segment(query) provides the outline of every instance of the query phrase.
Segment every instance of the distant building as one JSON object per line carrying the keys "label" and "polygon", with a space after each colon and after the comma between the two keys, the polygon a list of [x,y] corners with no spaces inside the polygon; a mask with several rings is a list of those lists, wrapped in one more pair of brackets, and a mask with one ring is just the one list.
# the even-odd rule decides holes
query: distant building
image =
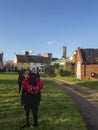
{"label": "distant building", "polygon": [[0,69],[3,69],[3,53],[4,52],[0,53]]}
{"label": "distant building", "polygon": [[65,70],[70,71],[71,71],[72,65],[72,60],[66,57],[66,54],[67,50],[66,52],[67,47],[65,46],[63,46],[63,54],[62,58],[54,60],[54,62],[52,59],[51,64],[52,65],[57,65],[58,64],[60,66],[64,67]]}
{"label": "distant building", "polygon": [[17,69],[24,69],[29,70],[27,69],[34,70],[35,70],[36,72],[37,68],[41,71],[43,71],[45,67],[46,66],[50,64],[50,62],[55,58],[50,57],[53,56],[49,54],[51,53],[48,54],[47,52],[47,55],[43,56],[39,55],[29,55],[29,52],[27,51],[26,50],[24,55],[22,55],[16,54],[16,56],[14,62],[17,67]]}

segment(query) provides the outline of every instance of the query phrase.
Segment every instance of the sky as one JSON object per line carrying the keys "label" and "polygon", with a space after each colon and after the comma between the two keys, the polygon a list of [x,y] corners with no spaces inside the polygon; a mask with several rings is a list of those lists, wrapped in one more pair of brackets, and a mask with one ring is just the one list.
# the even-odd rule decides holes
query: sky
{"label": "sky", "polygon": [[47,52],[52,53],[52,56],[57,58],[61,58],[63,54],[63,46],[67,46],[67,57],[71,56],[71,55],[78,47],[83,48],[98,48],[98,0],[0,0],[0,53],[4,52],[4,61],[13,60],[16,54],[23,54],[23,52],[28,50],[28,51],[32,52],[29,54],[36,55],[40,54],[42,55]]}

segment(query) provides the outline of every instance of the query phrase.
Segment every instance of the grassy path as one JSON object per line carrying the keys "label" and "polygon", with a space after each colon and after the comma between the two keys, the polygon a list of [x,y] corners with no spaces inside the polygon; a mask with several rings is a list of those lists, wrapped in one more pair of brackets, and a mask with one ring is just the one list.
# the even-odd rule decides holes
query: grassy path
{"label": "grassy path", "polygon": [[[44,88],[42,92],[42,98],[41,103],[39,107],[39,126],[35,129],[38,130],[87,130],[86,125],[83,119],[75,105],[72,99],[59,87],[54,83],[52,81],[45,77],[42,77],[42,79],[44,83]],[[1,74],[0,77],[0,130],[20,130],[21,126],[25,123],[25,113],[23,107],[20,103],[20,95],[18,94],[18,90],[17,79],[18,75],[9,73],[10,74]],[[33,123],[32,113],[31,112],[30,119],[31,123]],[[27,129],[24,130],[33,130],[36,128],[31,127]]]}

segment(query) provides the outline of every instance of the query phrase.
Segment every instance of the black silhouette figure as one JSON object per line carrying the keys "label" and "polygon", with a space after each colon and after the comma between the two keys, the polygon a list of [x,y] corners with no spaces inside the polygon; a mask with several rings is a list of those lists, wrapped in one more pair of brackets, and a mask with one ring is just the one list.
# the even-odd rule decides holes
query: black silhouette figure
{"label": "black silhouette figure", "polygon": [[[36,127],[38,126],[38,107],[40,103],[41,99],[41,89],[39,92],[35,93],[32,93],[34,94],[27,92],[28,91],[24,90],[25,86],[27,87],[28,85],[31,86],[33,85],[34,88],[32,89],[36,90],[36,85],[37,87],[39,83],[38,83],[40,80],[40,85],[43,86],[43,83],[41,82],[40,75],[38,74],[32,73],[30,72],[27,77],[25,77],[22,83],[23,87],[22,85],[23,88],[22,95],[21,101],[22,99],[22,105],[23,103],[26,114],[26,124],[22,126],[22,130],[23,129],[26,127],[30,127],[31,123],[30,125],[29,120],[30,110],[31,110],[33,115],[34,121],[34,122],[33,126]],[[36,83],[36,79],[38,80]]]}
{"label": "black silhouette figure", "polygon": [[19,78],[18,76],[18,80],[19,92],[20,94],[21,90],[22,82],[25,77],[24,74],[24,70],[19,70],[18,72]]}

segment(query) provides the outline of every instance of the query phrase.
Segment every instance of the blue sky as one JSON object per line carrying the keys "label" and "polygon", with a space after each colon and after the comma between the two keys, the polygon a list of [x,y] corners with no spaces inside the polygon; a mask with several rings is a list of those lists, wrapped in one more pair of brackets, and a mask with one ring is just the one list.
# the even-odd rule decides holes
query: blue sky
{"label": "blue sky", "polygon": [[22,54],[24,50],[31,50],[34,55],[40,54],[42,55],[46,52],[53,53],[53,57],[56,57],[61,58],[63,54],[62,51],[63,46],[67,46],[67,56],[70,56],[74,50],[75,50],[79,47],[84,48],[98,48],[98,0],[0,0],[0,54],[3,50],[4,54],[4,60],[11,60],[15,57],[15,53],[18,54]]}

